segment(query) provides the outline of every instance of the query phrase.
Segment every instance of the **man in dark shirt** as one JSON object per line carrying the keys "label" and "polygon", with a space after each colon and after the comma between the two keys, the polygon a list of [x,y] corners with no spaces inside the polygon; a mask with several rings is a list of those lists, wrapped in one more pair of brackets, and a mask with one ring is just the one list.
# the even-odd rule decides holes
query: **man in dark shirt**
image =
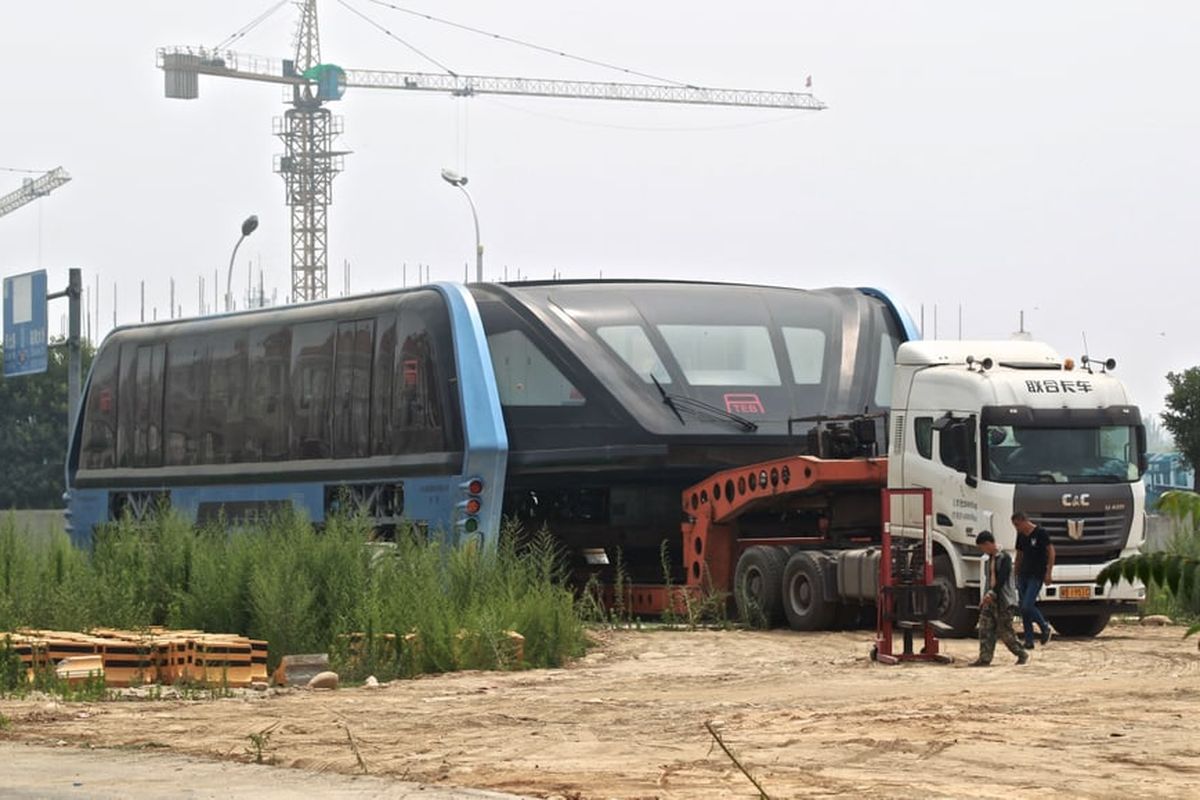
{"label": "man in dark shirt", "polygon": [[1013,629],[1013,608],[1017,599],[1012,577],[1013,565],[1012,558],[999,548],[992,533],[985,530],[976,535],[976,545],[988,556],[985,561],[979,622],[979,657],[968,665],[975,667],[990,666],[993,657],[996,639],[1000,638],[1011,652],[1017,656],[1017,666],[1029,662],[1028,652],[1018,644]]}
{"label": "man in dark shirt", "polygon": [[1051,628],[1036,605],[1043,585],[1050,585],[1055,558],[1055,550],[1048,534],[1043,528],[1034,524],[1023,511],[1012,514],[1012,522],[1017,532],[1016,549],[1017,594],[1023,623],[1024,643],[1025,648],[1034,648],[1034,622],[1040,629],[1040,641],[1043,646],[1049,642],[1052,634]]}

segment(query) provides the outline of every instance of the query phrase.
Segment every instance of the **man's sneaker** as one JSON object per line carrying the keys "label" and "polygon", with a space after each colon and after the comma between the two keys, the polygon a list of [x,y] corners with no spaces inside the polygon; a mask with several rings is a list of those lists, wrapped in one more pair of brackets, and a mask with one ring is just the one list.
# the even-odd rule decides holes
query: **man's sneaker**
{"label": "man's sneaker", "polygon": [[1051,641],[1053,633],[1051,628],[1048,626],[1042,630],[1040,638],[1040,642],[1043,647]]}
{"label": "man's sneaker", "polygon": [[967,666],[972,667],[987,667],[991,666],[990,662],[985,662],[977,659],[977,660],[968,663]]}
{"label": "man's sneaker", "polygon": [[1029,654],[1026,652],[1018,656],[1016,663],[1017,666],[1025,665],[1029,662],[1030,658]]}
{"label": "man's sneaker", "polygon": [[1031,650],[1035,648],[1035,643],[1033,640],[1023,641],[1022,646],[1027,650]]}

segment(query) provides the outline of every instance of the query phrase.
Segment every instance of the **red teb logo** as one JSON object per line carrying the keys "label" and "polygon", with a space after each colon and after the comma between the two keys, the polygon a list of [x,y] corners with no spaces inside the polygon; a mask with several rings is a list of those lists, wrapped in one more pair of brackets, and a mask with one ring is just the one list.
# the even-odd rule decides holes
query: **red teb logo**
{"label": "red teb logo", "polygon": [[761,415],[765,414],[765,409],[758,395],[754,393],[728,393],[723,396],[727,412],[738,414],[756,414]]}

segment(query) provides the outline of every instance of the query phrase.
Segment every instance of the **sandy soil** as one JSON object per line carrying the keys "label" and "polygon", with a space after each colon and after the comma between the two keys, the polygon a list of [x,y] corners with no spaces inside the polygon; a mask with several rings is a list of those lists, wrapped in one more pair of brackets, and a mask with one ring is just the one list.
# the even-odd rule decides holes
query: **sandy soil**
{"label": "sandy soil", "polygon": [[221,761],[147,751],[92,749],[30,745],[24,743],[0,742],[0,796],[8,800],[124,800],[132,797],[141,800],[286,800],[298,797],[316,797],[325,800],[519,800],[514,794],[429,786],[384,777],[307,772],[263,765]]}
{"label": "sandy soil", "polygon": [[0,701],[0,711],[12,720],[3,738],[109,747],[160,748],[193,755],[244,759],[249,735],[277,722],[268,751],[278,764],[302,769],[351,773],[361,771],[346,735],[350,728],[369,773],[433,784],[476,787],[539,796],[647,798],[755,797],[754,789],[712,741],[702,724],[709,719],[773,797],[1060,797],[1194,796],[1200,781],[1200,659],[1195,640],[1181,641],[1182,629],[1114,626],[1096,640],[1059,640],[1036,652],[1030,666],[1016,668],[1003,648],[990,670],[966,668],[978,645],[968,640],[947,643],[956,665],[880,666],[866,659],[871,633],[629,632],[607,634],[603,645],[568,669],[512,673],[463,673],[399,682],[378,690],[359,688],[202,702],[164,701],[66,705],[32,701]]}

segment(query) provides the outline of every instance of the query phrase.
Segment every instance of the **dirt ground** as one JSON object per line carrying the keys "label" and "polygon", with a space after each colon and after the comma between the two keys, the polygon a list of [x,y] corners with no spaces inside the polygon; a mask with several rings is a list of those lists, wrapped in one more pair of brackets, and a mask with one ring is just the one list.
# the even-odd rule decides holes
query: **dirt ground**
{"label": "dirt ground", "polygon": [[12,721],[0,737],[25,742],[154,749],[244,761],[250,734],[277,723],[265,753],[280,765],[311,771],[361,772],[346,731],[350,729],[368,773],[445,786],[474,787],[531,795],[577,798],[720,798],[757,796],[754,789],[713,742],[702,724],[709,720],[772,797],[1059,797],[1194,796],[1200,779],[1200,654],[1178,627],[1158,629],[1121,624],[1094,640],[1056,640],[1018,669],[1002,646],[990,670],[966,668],[978,645],[969,639],[947,643],[956,665],[881,666],[867,660],[871,632],[839,633],[643,631],[605,634],[603,644],[568,669],[511,673],[461,673],[397,682],[380,689],[359,688],[206,701],[156,701],[60,704],[37,701],[0,701],[0,711]]}

